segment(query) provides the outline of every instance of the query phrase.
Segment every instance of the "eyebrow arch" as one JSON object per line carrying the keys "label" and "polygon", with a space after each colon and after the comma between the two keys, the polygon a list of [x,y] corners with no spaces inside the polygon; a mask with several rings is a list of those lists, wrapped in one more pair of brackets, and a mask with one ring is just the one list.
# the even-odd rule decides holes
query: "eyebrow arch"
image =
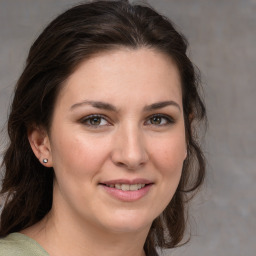
{"label": "eyebrow arch", "polygon": [[159,109],[169,106],[173,106],[177,107],[181,112],[181,108],[179,104],[174,101],[162,101],[164,102],[159,102],[151,104],[152,105],[145,106],[143,110],[146,111],[150,111]]}
{"label": "eyebrow arch", "polygon": [[[72,110],[78,107],[80,107],[84,105],[90,105],[96,108],[101,109],[107,110],[115,112],[118,112],[117,108],[111,104],[99,101],[89,101],[85,100],[85,101],[77,103],[71,106],[70,110]],[[174,106],[178,108],[181,111],[179,104],[174,101],[164,101],[162,102],[158,102],[144,107],[143,110],[144,111],[150,111],[160,109],[169,106]]]}
{"label": "eyebrow arch", "polygon": [[78,107],[80,107],[84,105],[90,105],[94,107],[99,109],[103,109],[115,112],[117,112],[117,108],[111,104],[99,101],[89,101],[85,100],[85,101],[78,103],[75,104],[71,106],[70,110],[72,110]]}

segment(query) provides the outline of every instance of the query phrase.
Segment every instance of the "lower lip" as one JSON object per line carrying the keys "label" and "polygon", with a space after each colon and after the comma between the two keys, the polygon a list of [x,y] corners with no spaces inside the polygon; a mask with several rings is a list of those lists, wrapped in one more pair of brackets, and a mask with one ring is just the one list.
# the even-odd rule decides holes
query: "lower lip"
{"label": "lower lip", "polygon": [[136,201],[147,195],[152,185],[153,184],[150,184],[138,190],[132,191],[124,191],[119,189],[113,188],[103,185],[101,185],[107,193],[108,193],[115,198],[120,200],[123,201],[129,202]]}

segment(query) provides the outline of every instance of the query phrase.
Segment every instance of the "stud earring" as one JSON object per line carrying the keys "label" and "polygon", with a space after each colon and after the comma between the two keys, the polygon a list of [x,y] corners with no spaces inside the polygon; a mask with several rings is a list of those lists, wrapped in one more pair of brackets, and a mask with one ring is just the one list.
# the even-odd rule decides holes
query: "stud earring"
{"label": "stud earring", "polygon": [[48,159],[44,158],[46,159],[43,159],[43,163],[48,163]]}

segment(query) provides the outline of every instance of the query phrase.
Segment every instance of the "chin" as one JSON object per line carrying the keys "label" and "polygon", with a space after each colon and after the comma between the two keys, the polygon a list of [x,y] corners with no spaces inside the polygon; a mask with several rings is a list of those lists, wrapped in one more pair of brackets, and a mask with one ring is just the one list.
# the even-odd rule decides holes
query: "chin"
{"label": "chin", "polygon": [[110,226],[108,229],[111,233],[130,233],[136,233],[141,232],[145,230],[147,230],[148,231],[151,226],[152,223],[145,225],[147,224],[142,225],[138,223],[139,224],[136,224],[128,222],[126,223],[115,223],[115,224]]}
{"label": "chin", "polygon": [[129,233],[140,232],[144,230],[149,230],[154,219],[152,216],[146,216],[136,211],[127,211],[125,212],[121,212],[117,214],[118,215],[114,214],[109,218],[107,219],[104,226],[108,229],[115,233]]}

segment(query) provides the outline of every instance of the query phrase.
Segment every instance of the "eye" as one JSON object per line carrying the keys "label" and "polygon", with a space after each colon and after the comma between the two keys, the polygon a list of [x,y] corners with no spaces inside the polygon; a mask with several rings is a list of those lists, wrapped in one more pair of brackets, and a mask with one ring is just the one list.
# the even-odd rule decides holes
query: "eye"
{"label": "eye", "polygon": [[96,128],[101,126],[105,126],[109,125],[109,123],[104,116],[98,115],[92,115],[85,117],[80,120],[81,123],[86,125],[89,126],[94,127]]}
{"label": "eye", "polygon": [[146,121],[146,125],[162,126],[174,123],[173,117],[172,119],[170,116],[160,114],[156,114],[152,116]]}

